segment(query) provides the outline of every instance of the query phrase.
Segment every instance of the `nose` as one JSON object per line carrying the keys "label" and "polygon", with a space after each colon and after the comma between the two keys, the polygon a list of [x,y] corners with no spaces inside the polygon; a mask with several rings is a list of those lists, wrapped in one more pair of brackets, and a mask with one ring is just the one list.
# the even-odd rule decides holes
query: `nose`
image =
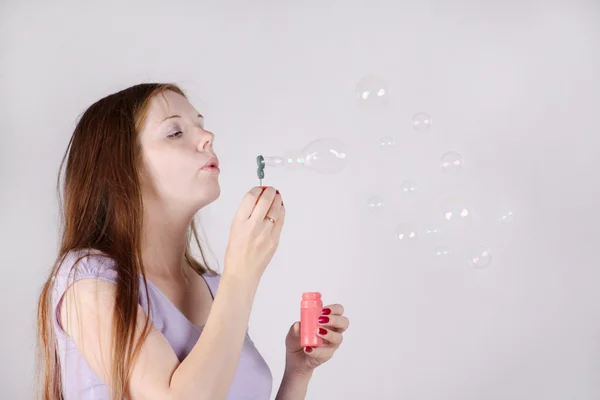
{"label": "nose", "polygon": [[211,132],[203,129],[200,134],[197,146],[198,151],[204,152],[210,149],[212,149],[214,140],[214,134]]}

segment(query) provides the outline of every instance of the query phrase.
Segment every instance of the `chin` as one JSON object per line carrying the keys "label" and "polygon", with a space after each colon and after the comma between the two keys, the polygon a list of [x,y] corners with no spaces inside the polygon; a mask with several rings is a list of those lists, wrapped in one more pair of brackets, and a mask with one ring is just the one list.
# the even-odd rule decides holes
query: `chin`
{"label": "chin", "polygon": [[221,189],[218,183],[215,185],[208,185],[204,186],[202,191],[199,195],[196,202],[198,209],[200,209],[210,204],[215,201],[219,198]]}

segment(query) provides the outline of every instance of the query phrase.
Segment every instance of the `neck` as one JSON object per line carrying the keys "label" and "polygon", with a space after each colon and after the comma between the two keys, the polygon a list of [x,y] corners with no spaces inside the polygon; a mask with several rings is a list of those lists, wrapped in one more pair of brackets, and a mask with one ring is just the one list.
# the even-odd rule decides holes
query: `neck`
{"label": "neck", "polygon": [[150,205],[145,205],[146,213],[142,235],[142,261],[145,271],[149,275],[169,279],[178,279],[182,278],[185,264],[185,252],[187,245],[187,232],[194,215],[184,214],[177,210],[171,210]]}

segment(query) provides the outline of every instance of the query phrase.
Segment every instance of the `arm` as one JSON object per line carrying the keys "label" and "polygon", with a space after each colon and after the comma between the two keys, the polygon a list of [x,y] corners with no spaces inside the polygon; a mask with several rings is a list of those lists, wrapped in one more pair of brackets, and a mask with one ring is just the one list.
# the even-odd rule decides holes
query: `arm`
{"label": "arm", "polygon": [[[180,363],[165,337],[154,326],[141,347],[133,368],[128,390],[133,400],[169,400],[174,399],[221,400],[226,398],[237,368],[247,329],[252,306],[260,279],[277,248],[286,213],[279,193],[272,187],[265,188],[255,187],[248,192],[235,216],[225,257],[225,268],[206,323],[202,334],[184,361]],[[65,330],[74,340],[79,350],[92,369],[107,385],[111,386],[113,318],[116,295],[116,285],[105,280],[88,278],[77,281],[65,293],[65,300],[61,306],[61,318],[68,316],[66,321],[61,321]],[[140,305],[136,325],[136,340],[140,336],[147,317]],[[267,211],[271,219],[266,219]]]}
{"label": "arm", "polygon": [[312,372],[304,374],[296,373],[286,370],[283,377],[282,381],[275,400],[305,400],[309,382],[312,376]]}
{"label": "arm", "polygon": [[[249,281],[238,276],[223,274],[206,325],[200,338],[184,361],[180,363],[165,337],[152,325],[151,332],[144,343],[133,367],[129,390],[133,400],[196,399],[225,399],[231,385],[239,361],[258,281]],[[112,318],[116,295],[116,286],[108,281],[93,279],[82,279],[68,289],[61,307],[61,323],[65,330],[74,340],[79,350],[94,372],[110,386],[111,356],[111,339],[113,332]],[[138,313],[136,339],[140,335],[147,316],[140,306]]]}

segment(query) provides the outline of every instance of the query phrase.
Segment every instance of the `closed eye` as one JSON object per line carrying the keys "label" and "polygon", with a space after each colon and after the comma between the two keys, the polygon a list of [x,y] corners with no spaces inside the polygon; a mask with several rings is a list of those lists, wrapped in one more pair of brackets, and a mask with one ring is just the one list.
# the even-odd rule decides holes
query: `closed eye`
{"label": "closed eye", "polygon": [[168,138],[172,138],[173,139],[181,137],[181,136],[183,133],[182,131],[178,131],[174,133],[167,136]]}

